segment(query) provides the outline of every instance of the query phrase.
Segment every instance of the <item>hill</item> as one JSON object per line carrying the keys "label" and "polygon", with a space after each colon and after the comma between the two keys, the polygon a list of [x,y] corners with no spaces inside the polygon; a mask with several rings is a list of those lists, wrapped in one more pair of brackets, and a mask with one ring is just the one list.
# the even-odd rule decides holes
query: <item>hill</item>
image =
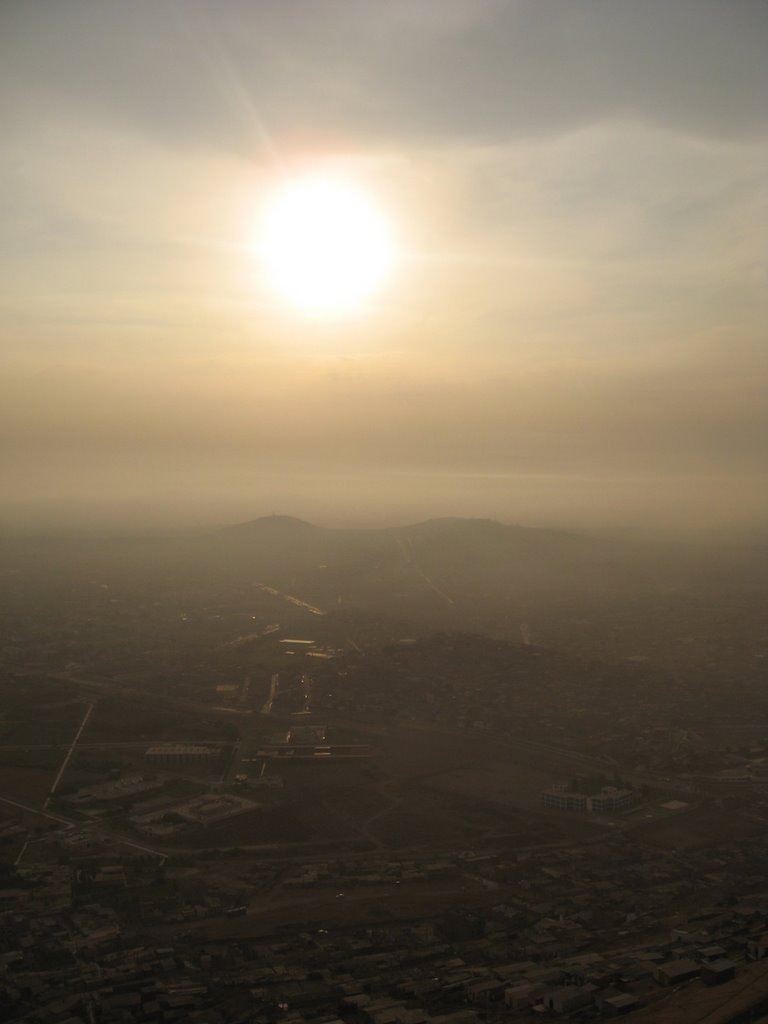
{"label": "hill", "polygon": [[[705,668],[715,647],[732,655],[731,670],[753,672],[766,604],[766,548],[756,545],[698,544],[623,537],[611,532],[590,534],[507,524],[487,519],[438,518],[401,526],[375,529],[332,529],[280,514],[186,536],[17,540],[0,543],[0,569],[15,602],[42,591],[49,602],[65,601],[81,590],[90,594],[98,587],[110,601],[119,594],[157,603],[171,594],[181,606],[211,607],[213,599],[246,613],[259,586],[307,604],[365,625],[363,634],[379,635],[378,623],[397,623],[401,637],[434,629],[467,630],[522,642],[560,647],[590,656],[648,656]],[[276,598],[273,622],[286,619],[285,598]]]}

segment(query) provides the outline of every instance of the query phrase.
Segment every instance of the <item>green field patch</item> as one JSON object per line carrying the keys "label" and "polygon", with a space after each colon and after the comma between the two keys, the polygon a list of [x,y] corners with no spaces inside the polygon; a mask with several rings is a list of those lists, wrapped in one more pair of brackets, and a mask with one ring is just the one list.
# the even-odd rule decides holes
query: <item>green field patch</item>
{"label": "green field patch", "polygon": [[34,767],[21,767],[10,765],[1,765],[0,770],[0,796],[24,804],[37,808],[41,807],[48,794],[56,772]]}
{"label": "green field patch", "polygon": [[0,749],[5,745],[20,745],[69,744],[74,737],[86,711],[86,706],[78,701],[54,708],[38,707],[0,706]]}
{"label": "green field patch", "polygon": [[9,749],[0,748],[0,766],[36,769],[47,772],[58,770],[65,756],[65,748],[52,747],[40,749],[31,748]]}
{"label": "green field patch", "polygon": [[222,740],[232,738],[237,732],[232,724],[213,719],[207,720],[204,713],[193,714],[166,708],[149,709],[145,704],[135,704],[128,700],[107,699],[99,702],[95,708],[82,739],[86,743],[138,743],[138,750],[145,741],[147,746],[163,741],[187,741]]}

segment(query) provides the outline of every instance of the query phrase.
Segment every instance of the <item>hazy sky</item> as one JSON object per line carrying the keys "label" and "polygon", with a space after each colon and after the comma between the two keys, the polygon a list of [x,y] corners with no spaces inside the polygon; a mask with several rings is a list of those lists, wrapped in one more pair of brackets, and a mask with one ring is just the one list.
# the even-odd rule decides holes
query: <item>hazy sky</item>
{"label": "hazy sky", "polygon": [[[0,3],[0,124],[3,139],[0,253],[2,519],[136,514],[156,519],[223,520],[279,511],[330,522],[400,520],[419,515],[472,514],[524,522],[757,524],[767,508],[766,325],[768,4],[756,0],[16,0]],[[340,320],[309,318],[279,306],[264,288],[254,249],[261,197],[279,176],[329,161],[373,194],[391,222],[402,255],[391,279],[366,312]]]}

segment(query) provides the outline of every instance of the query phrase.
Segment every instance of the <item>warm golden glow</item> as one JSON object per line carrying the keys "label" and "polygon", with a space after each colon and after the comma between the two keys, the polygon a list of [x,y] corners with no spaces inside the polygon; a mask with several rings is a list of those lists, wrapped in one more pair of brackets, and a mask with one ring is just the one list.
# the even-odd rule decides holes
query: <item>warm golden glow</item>
{"label": "warm golden glow", "polygon": [[295,309],[312,314],[342,314],[358,310],[384,281],[392,268],[394,250],[386,219],[372,199],[344,180],[323,176],[294,179],[278,188],[267,204],[261,230],[259,250],[269,284],[278,295]]}

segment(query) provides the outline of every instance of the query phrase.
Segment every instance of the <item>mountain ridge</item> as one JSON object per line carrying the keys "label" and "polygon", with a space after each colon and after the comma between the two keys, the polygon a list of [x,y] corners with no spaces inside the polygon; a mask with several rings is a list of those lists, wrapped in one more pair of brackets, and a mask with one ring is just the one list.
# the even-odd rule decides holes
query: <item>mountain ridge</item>
{"label": "mountain ridge", "polygon": [[273,514],[220,527],[220,531],[226,533],[243,533],[274,530],[319,533],[356,536],[382,536],[413,531],[443,533],[487,534],[495,533],[498,537],[506,534],[554,536],[582,539],[582,535],[572,531],[549,527],[524,525],[517,523],[505,523],[492,518],[439,516],[417,521],[388,526],[352,527],[332,527],[322,526],[292,515]]}

